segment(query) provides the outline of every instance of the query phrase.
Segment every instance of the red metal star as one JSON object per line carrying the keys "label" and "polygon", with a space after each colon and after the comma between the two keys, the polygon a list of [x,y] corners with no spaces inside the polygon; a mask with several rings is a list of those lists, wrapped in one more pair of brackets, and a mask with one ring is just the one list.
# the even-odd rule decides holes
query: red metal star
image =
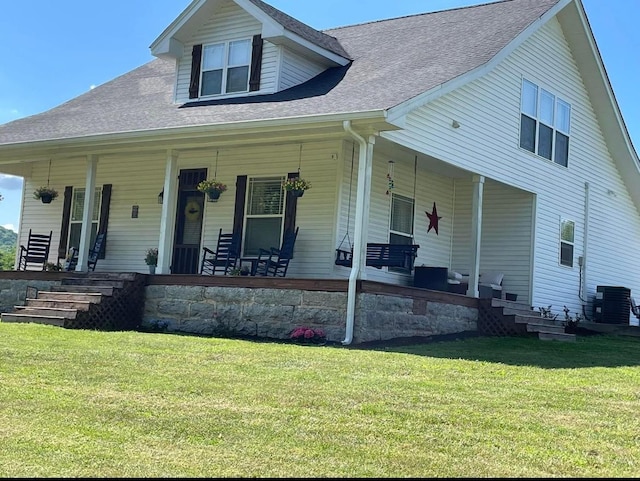
{"label": "red metal star", "polygon": [[434,201],[432,212],[431,214],[425,211],[426,214],[429,219],[429,224],[428,228],[427,233],[433,228],[435,231],[436,235],[438,235],[438,221],[443,217],[439,217],[437,211],[436,204]]}

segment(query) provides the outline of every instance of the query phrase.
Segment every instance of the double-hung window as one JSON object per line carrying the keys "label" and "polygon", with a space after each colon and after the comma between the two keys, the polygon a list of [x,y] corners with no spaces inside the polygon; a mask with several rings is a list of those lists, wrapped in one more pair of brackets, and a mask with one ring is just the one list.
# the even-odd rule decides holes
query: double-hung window
{"label": "double-hung window", "polygon": [[[85,188],[76,188],[73,192],[69,222],[69,236],[67,246],[79,248],[82,225],[82,221],[85,196]],[[101,201],[102,193],[101,188],[96,188],[94,194],[94,201],[92,217],[91,229],[90,246],[94,244],[97,233],[101,206]]]}
{"label": "double-hung window", "polygon": [[[400,244],[409,245],[413,244],[414,222],[414,199],[393,193],[391,200],[391,213],[389,239],[389,244]],[[396,272],[410,272],[409,270],[402,268],[389,268]]]}
{"label": "double-hung window", "polygon": [[280,247],[284,221],[284,191],[282,187],[283,177],[268,177],[264,178],[249,178],[245,219],[245,229],[243,255],[248,256],[258,256],[260,248]]}
{"label": "double-hung window", "polygon": [[573,267],[574,246],[575,234],[575,222],[561,218],[560,225],[560,263],[562,266]]}
{"label": "double-hung window", "polygon": [[543,157],[565,167],[569,166],[568,161],[570,126],[571,105],[550,92],[527,80],[523,79],[521,97],[521,114],[520,147]]}
{"label": "double-hung window", "polygon": [[207,45],[203,49],[202,69],[201,96],[207,96],[249,91],[249,76],[251,56],[251,40],[246,39]]}

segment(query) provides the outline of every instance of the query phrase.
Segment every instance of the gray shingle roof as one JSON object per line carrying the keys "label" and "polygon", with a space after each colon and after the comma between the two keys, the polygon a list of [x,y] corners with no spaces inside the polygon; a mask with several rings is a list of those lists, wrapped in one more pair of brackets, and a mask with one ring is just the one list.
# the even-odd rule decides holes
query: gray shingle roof
{"label": "gray shingle roof", "polygon": [[0,125],[0,144],[71,138],[105,134],[185,127],[314,115],[360,112],[389,109],[486,63],[528,26],[556,4],[559,0],[506,0],[500,2],[356,25],[324,32],[327,38],[334,37],[353,60],[351,66],[332,69],[307,83],[278,94],[249,98],[204,102],[188,109],[171,103],[175,71],[173,62],[157,59],[46,112]]}
{"label": "gray shingle roof", "polygon": [[323,48],[346,58],[350,58],[348,54],[340,44],[336,38],[314,29],[281,11],[267,4],[261,0],[249,0],[254,4],[260,8],[272,18],[285,28],[305,39]]}

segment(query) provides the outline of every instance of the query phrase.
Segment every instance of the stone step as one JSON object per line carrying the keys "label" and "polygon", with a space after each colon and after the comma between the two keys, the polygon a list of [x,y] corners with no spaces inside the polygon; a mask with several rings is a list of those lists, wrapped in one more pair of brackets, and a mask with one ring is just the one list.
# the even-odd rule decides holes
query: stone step
{"label": "stone step", "polygon": [[493,298],[491,300],[491,307],[502,307],[509,308],[514,310],[518,310],[533,311],[531,306],[527,303],[515,301],[509,301],[505,299]]}
{"label": "stone step", "polygon": [[48,300],[71,301],[85,301],[90,302],[97,303],[101,302],[102,294],[96,293],[84,293],[61,291],[39,291],[37,296],[38,300]]}
{"label": "stone step", "polygon": [[502,307],[502,311],[504,315],[518,315],[530,317],[534,317],[538,318],[540,317],[540,313],[531,309],[532,308],[525,305],[519,307]]}
{"label": "stone step", "polygon": [[511,319],[516,323],[535,324],[549,326],[553,327],[556,326],[562,326],[562,324],[557,321],[550,319],[542,318],[538,316],[518,315],[511,316],[504,316]]}
{"label": "stone step", "polygon": [[51,292],[83,293],[91,293],[102,294],[106,296],[112,296],[115,288],[112,286],[100,286],[92,285],[94,286],[80,285],[62,285],[58,286],[51,286]]}
{"label": "stone step", "polygon": [[541,340],[553,340],[569,342],[576,342],[576,335],[574,334],[560,333],[538,332],[538,338]]}
{"label": "stone step", "polygon": [[84,300],[71,300],[49,299],[31,299],[27,298],[25,303],[25,307],[38,308],[75,309],[81,311],[88,311],[92,302]]}
{"label": "stone step", "polygon": [[126,281],[119,279],[110,279],[83,277],[73,277],[71,278],[66,278],[61,280],[61,285],[66,286],[85,286],[90,287],[94,286],[99,287],[105,287],[110,286],[118,288],[123,288]]}
{"label": "stone step", "polygon": [[543,324],[527,323],[527,331],[530,332],[558,333],[563,334],[565,333],[565,327],[561,325],[553,326]]}
{"label": "stone step", "polygon": [[53,325],[64,327],[65,319],[64,317],[56,316],[48,316],[28,314],[10,313],[2,313],[0,316],[0,321],[3,322],[28,323],[33,323]]}
{"label": "stone step", "polygon": [[77,315],[78,311],[77,309],[56,307],[43,307],[21,306],[14,306],[15,312],[19,314],[44,316],[49,317],[53,316],[57,317],[61,317],[67,319],[75,319]]}

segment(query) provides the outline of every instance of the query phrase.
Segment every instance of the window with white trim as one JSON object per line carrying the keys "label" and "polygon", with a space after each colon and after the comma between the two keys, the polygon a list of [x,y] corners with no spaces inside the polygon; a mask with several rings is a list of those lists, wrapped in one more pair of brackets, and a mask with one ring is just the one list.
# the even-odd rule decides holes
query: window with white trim
{"label": "window with white trim", "polygon": [[[393,193],[391,197],[391,214],[390,219],[389,244],[404,244],[409,245],[413,244],[414,222],[414,199]],[[410,269],[398,268],[391,268],[390,266],[389,271],[410,273]]]}
{"label": "window with white trim", "polygon": [[284,222],[284,191],[282,187],[283,177],[273,177],[259,178],[249,178],[247,193],[247,200],[246,204],[243,255],[248,256],[258,256],[260,248],[280,247]]}
{"label": "window with white trim", "polygon": [[570,126],[571,108],[570,104],[550,92],[523,78],[521,97],[520,147],[543,157],[565,167],[569,166],[568,161]]}
{"label": "window with white trim", "polygon": [[560,225],[560,264],[569,267],[573,267],[573,266],[575,231],[575,222],[561,218]]}
{"label": "window with white trim", "polygon": [[250,39],[239,40],[203,46],[202,65],[201,96],[207,96],[249,91],[249,77],[252,45]]}
{"label": "window with white trim", "polygon": [[[72,247],[79,248],[82,225],[82,221],[85,196],[85,188],[76,188],[73,192],[69,222],[69,233],[67,246]],[[102,188],[96,188],[94,195],[94,202],[91,227],[90,246],[93,246],[97,233],[101,206]]]}

